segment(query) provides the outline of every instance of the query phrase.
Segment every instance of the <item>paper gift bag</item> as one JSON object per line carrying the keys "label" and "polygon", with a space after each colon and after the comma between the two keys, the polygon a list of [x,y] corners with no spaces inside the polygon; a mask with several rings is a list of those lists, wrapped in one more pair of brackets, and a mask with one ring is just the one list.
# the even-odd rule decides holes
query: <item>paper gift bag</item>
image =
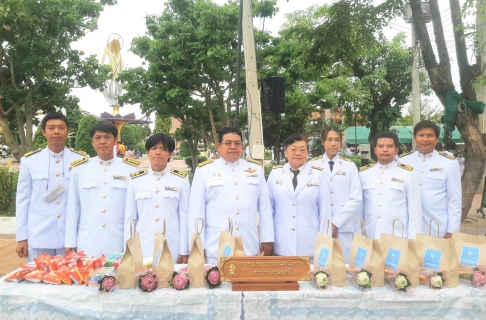
{"label": "paper gift bag", "polygon": [[204,255],[204,251],[200,234],[204,228],[204,219],[199,218],[195,222],[195,231],[192,236],[190,247],[190,251],[188,260],[187,271],[188,276],[190,280],[190,284],[192,288],[200,288],[205,286]]}
{"label": "paper gift bag", "polygon": [[233,228],[232,221],[231,217],[228,218],[229,226],[228,231],[221,231],[219,241],[217,263],[219,268],[220,264],[220,258],[222,257],[241,256],[245,256],[242,239],[240,236],[233,236]]}
{"label": "paper gift bag", "polygon": [[417,257],[418,255],[420,267],[444,273],[445,281],[444,286],[450,288],[455,287],[459,284],[458,269],[458,262],[456,254],[455,240],[451,238],[449,239],[431,236],[431,229],[433,220],[437,223],[437,228],[440,228],[437,219],[431,219],[429,226],[429,235],[417,234],[416,239]]}
{"label": "paper gift bag", "polygon": [[[385,261],[385,268],[387,268],[394,272],[400,272],[406,274],[411,284],[411,288],[419,286],[419,271],[420,269],[414,240],[405,238],[403,238],[404,231],[404,223],[399,219],[393,219],[393,235],[385,234],[381,234],[380,239],[380,246],[384,261]],[[395,224],[397,221],[401,223],[402,229],[401,237],[395,236]]]}
{"label": "paper gift bag", "polygon": [[154,251],[153,258],[153,268],[154,272],[157,276],[158,288],[164,288],[169,287],[168,281],[172,279],[172,276],[174,272],[174,265],[172,257],[168,243],[165,237],[166,227],[166,220],[164,219],[163,227],[164,228],[162,233],[157,232],[155,235]]}
{"label": "paper gift bag", "polygon": [[328,224],[328,229],[326,234],[319,232],[317,235],[314,253],[314,271],[325,269],[329,270],[331,276],[332,286],[342,287],[346,286],[346,278],[345,261],[339,240],[333,238],[328,236],[331,221],[329,219]]}
{"label": "paper gift bag", "polygon": [[350,249],[350,256],[349,261],[352,268],[358,270],[362,268],[372,273],[371,284],[372,287],[379,287],[384,286],[384,262],[378,240],[367,238],[363,219],[361,221],[362,234],[354,233],[353,241],[352,241]]}
{"label": "paper gift bag", "polygon": [[[458,258],[459,268],[462,270],[466,270],[472,267],[486,267],[486,237],[480,236],[477,235],[477,224],[476,227],[476,235],[472,235],[464,233],[456,232],[455,231],[452,235],[453,240],[454,238],[457,260]],[[471,219],[464,219],[464,222],[471,222],[475,223],[475,221]]]}
{"label": "paper gift bag", "polygon": [[143,267],[143,257],[141,245],[140,236],[138,232],[136,232],[135,225],[135,218],[130,223],[131,238],[126,241],[126,248],[118,269],[118,284],[119,288],[124,289],[131,289],[136,287],[136,282],[135,275],[142,271]]}

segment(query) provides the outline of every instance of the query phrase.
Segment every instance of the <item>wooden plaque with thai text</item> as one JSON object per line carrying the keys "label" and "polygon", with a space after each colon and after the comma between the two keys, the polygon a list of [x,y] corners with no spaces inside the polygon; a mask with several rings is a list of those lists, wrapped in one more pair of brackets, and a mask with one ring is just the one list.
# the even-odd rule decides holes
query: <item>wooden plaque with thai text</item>
{"label": "wooden plaque with thai text", "polygon": [[310,257],[286,256],[258,256],[248,257],[237,256],[233,257],[221,257],[221,273],[222,281],[237,282],[254,282],[252,283],[273,282],[304,281],[310,280]]}

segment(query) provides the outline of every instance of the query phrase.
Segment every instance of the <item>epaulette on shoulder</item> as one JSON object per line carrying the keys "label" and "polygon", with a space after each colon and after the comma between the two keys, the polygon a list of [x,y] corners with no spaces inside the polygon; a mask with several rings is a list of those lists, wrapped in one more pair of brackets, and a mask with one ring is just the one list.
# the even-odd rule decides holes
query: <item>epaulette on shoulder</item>
{"label": "epaulette on shoulder", "polygon": [[359,168],[359,172],[361,172],[373,167],[375,165],[373,164],[370,164],[363,166]]}
{"label": "epaulette on shoulder", "polygon": [[198,167],[203,167],[203,166],[213,162],[213,160],[211,159],[209,159],[205,161],[198,164]]}
{"label": "epaulette on shoulder", "polygon": [[139,167],[138,166],[140,165],[140,161],[130,158],[124,157],[123,159],[123,163],[124,162],[133,166]]}
{"label": "epaulette on shoulder", "polygon": [[407,156],[413,153],[415,151],[412,150],[401,154],[399,157],[400,158]]}
{"label": "epaulette on shoulder", "polygon": [[340,157],[340,159],[345,161],[352,162],[354,161],[348,158],[342,157]]}
{"label": "epaulette on shoulder", "polygon": [[283,165],[275,165],[271,167],[273,168],[271,169],[278,169],[283,167]]}
{"label": "epaulette on shoulder", "polygon": [[413,170],[413,167],[411,166],[400,163],[397,164],[398,167],[406,170],[411,171]]}
{"label": "epaulette on shoulder", "polygon": [[87,156],[87,153],[83,151],[77,150],[73,148],[70,148],[69,150],[75,153],[85,156]]}
{"label": "epaulette on shoulder", "polygon": [[174,169],[171,169],[170,172],[171,173],[178,176],[182,178],[185,178],[187,176],[187,172],[182,171]]}
{"label": "epaulette on shoulder", "polygon": [[28,157],[42,150],[42,148],[34,151],[32,151],[28,152],[24,154],[24,157]]}
{"label": "epaulette on shoulder", "polygon": [[449,159],[453,160],[457,159],[455,157],[445,152],[441,151],[438,153],[445,157]]}
{"label": "epaulette on shoulder", "polygon": [[257,160],[252,158],[247,158],[247,161],[260,165],[261,165],[260,161]]}
{"label": "epaulette on shoulder", "polygon": [[148,170],[147,169],[144,169],[137,171],[130,174],[130,177],[133,179],[140,177],[147,174],[148,172]]}
{"label": "epaulette on shoulder", "polygon": [[323,156],[324,155],[322,155],[315,157],[311,158],[311,161],[313,161],[321,159]]}
{"label": "epaulette on shoulder", "polygon": [[84,163],[88,161],[89,159],[90,158],[86,156],[86,157],[81,158],[71,162],[71,167],[74,167]]}
{"label": "epaulette on shoulder", "polygon": [[312,165],[311,167],[314,169],[316,169],[321,171],[325,168],[321,167]]}

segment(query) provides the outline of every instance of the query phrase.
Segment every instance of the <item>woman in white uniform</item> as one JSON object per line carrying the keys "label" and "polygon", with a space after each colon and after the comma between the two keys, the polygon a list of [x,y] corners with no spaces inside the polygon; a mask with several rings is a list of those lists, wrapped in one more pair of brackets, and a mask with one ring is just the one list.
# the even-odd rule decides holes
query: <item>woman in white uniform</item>
{"label": "woman in white uniform", "polygon": [[323,225],[322,221],[327,221],[330,217],[330,199],[326,184],[322,183],[322,168],[314,168],[307,162],[308,154],[308,147],[307,138],[301,134],[293,134],[284,141],[284,152],[288,163],[282,166],[275,166],[271,172],[267,182],[273,214],[275,235],[275,239],[273,251],[274,255],[289,256],[308,256],[313,257],[317,233]]}
{"label": "woman in white uniform", "polygon": [[323,156],[318,157],[311,159],[311,165],[318,166],[323,168],[323,182],[327,184],[329,193],[331,200],[332,222],[332,236],[340,241],[344,256],[347,264],[349,261],[349,253],[354,231],[359,233],[359,210],[362,198],[361,188],[359,176],[356,165],[350,159],[342,158],[338,154],[342,146],[342,133],[338,128],[332,127],[328,127],[322,134],[322,142],[325,152]]}
{"label": "woman in white uniform", "polygon": [[140,234],[143,256],[144,258],[153,257],[155,237],[155,232],[164,232],[164,219],[166,223],[166,237],[174,263],[187,263],[188,254],[187,219],[190,187],[188,178],[186,173],[170,168],[168,164],[175,148],[174,140],[170,136],[159,133],[152,136],[147,140],[145,145],[150,162],[150,168],[140,170],[131,174],[128,185],[125,216],[125,241],[130,237],[130,221],[136,218],[136,229]]}

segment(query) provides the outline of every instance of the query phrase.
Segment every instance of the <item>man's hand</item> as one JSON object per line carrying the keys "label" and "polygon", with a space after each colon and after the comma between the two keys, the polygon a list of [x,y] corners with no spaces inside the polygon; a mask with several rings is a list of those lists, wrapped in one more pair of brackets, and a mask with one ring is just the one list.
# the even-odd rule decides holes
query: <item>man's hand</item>
{"label": "man's hand", "polygon": [[448,232],[447,232],[444,238],[451,238],[452,237],[452,233]]}
{"label": "man's hand", "polygon": [[332,238],[337,238],[338,236],[338,229],[333,223],[332,225]]}
{"label": "man's hand", "polygon": [[260,249],[261,250],[259,251],[264,253],[264,256],[270,256],[272,252],[273,248],[273,243],[271,242],[267,242],[269,243],[261,243]]}
{"label": "man's hand", "polygon": [[76,248],[65,248],[65,254],[67,254],[71,251],[75,251],[76,253]]}
{"label": "man's hand", "polygon": [[26,258],[28,254],[28,241],[26,240],[22,240],[24,241],[19,241],[17,245],[16,251],[20,259],[21,258]]}
{"label": "man's hand", "polygon": [[188,260],[188,255],[178,255],[177,262],[179,264],[187,264]]}

